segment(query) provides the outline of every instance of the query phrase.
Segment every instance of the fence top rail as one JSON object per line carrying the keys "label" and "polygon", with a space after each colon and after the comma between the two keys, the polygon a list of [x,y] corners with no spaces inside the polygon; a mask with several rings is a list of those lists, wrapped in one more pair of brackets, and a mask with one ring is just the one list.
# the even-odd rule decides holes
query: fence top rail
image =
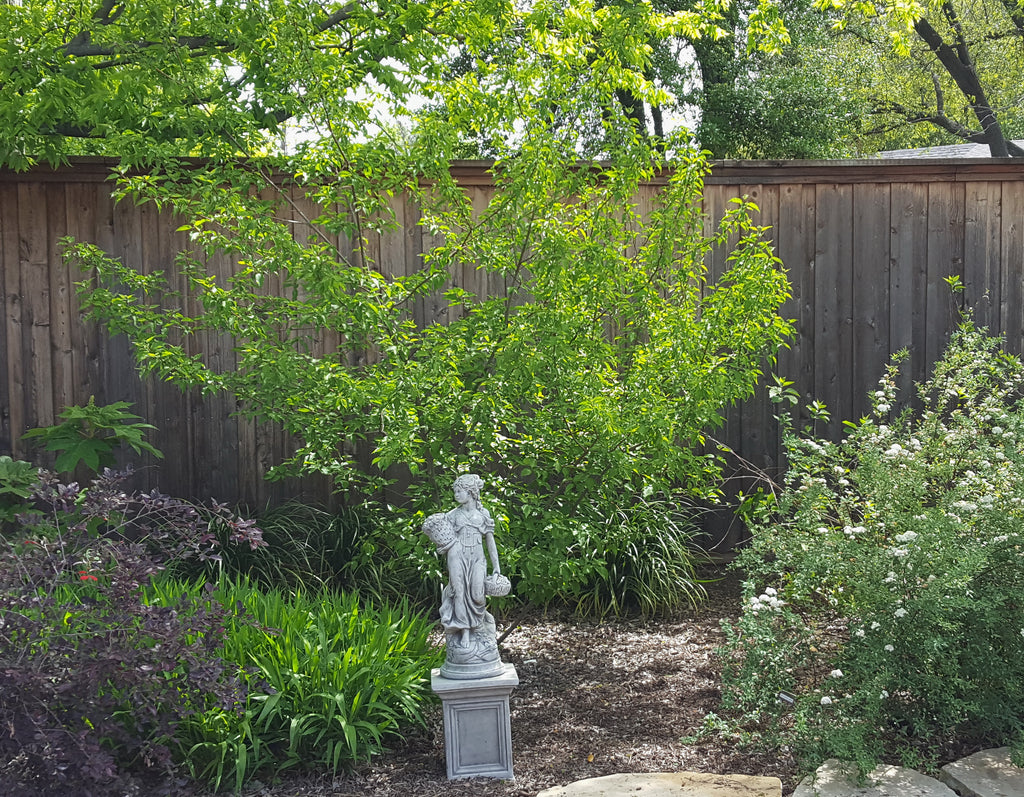
{"label": "fence top rail", "polygon": [[[857,160],[765,160],[757,161],[723,160],[711,161],[711,172],[704,181],[709,185],[772,184],[817,184],[945,182],[1024,182],[1024,159],[1005,158],[903,159],[874,158]],[[119,163],[115,158],[77,157],[60,166],[38,165],[22,172],[0,168],[0,183],[21,182],[102,182],[111,180]],[[494,184],[492,173],[494,161],[474,160],[452,161],[451,172],[462,184],[469,186],[489,186]],[[668,173],[650,179],[649,185],[665,184],[668,179]]]}
{"label": "fence top rail", "polygon": [[922,158],[916,159],[875,159],[831,161],[713,161],[710,175],[705,180],[706,184],[797,184],[955,182],[1013,182],[1024,181],[1024,159],[1001,158],[943,159]]}

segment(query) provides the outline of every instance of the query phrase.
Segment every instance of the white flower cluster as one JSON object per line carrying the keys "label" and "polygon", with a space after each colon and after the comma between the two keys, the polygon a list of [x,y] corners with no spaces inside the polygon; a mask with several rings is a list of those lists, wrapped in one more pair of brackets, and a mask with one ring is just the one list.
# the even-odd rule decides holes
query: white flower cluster
{"label": "white flower cluster", "polygon": [[879,415],[887,414],[892,408],[892,403],[895,398],[895,386],[890,383],[883,382],[883,389],[875,391],[874,396],[877,402],[875,406],[876,413]]}
{"label": "white flower cluster", "polygon": [[769,586],[761,595],[757,596],[751,597],[749,603],[750,610],[756,614],[764,610],[771,611],[779,611],[785,605],[785,601],[781,600],[778,596],[777,590]]}
{"label": "white flower cluster", "polygon": [[905,448],[899,443],[893,443],[888,449],[883,452],[883,456],[888,459],[894,459],[900,457],[909,457],[913,456],[913,452],[909,449]]}

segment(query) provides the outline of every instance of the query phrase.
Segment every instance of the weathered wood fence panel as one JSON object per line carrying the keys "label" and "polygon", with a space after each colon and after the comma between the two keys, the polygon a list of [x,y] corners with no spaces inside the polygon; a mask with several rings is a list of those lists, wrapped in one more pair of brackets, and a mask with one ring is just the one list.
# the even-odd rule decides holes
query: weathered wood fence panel
{"label": "weathered wood fence panel", "polygon": [[[783,312],[796,321],[796,335],[780,355],[777,373],[793,382],[804,398],[826,401],[832,412],[831,433],[838,434],[843,420],[866,412],[866,398],[893,352],[908,347],[911,357],[903,385],[924,378],[956,322],[960,301],[974,307],[978,321],[1007,338],[1007,349],[1020,354],[1024,332],[1024,168],[1014,162],[987,160],[970,161],[772,162],[716,164],[705,186],[706,229],[711,229],[735,197],[747,196],[761,208],[759,223],[770,226],[776,249],[789,271],[793,295]],[[0,174],[0,335],[0,455],[33,456],[19,438],[26,429],[52,423],[63,406],[85,402],[93,394],[100,403],[125,400],[158,429],[151,440],[167,457],[141,478],[177,495],[244,502],[256,508],[291,498],[330,502],[330,486],[322,480],[308,479],[269,483],[262,477],[295,446],[279,428],[241,418],[231,397],[207,396],[136,377],[126,340],[110,337],[81,319],[73,283],[80,278],[61,263],[59,240],[66,235],[91,242],[147,271],[172,271],[174,257],[188,242],[176,222],[147,205],[115,204],[110,196],[109,162],[86,160],[63,169]],[[753,400],[731,410],[719,437],[754,465],[772,472],[781,463],[781,446],[765,388]],[[394,205],[401,230],[366,237],[366,255],[392,274],[413,274],[435,242],[418,224],[419,209],[398,199]],[[483,164],[455,164],[475,207],[483,210],[494,193]],[[227,339],[209,334],[191,344],[216,368],[233,369],[236,357]],[[504,291],[503,278],[467,266],[451,281],[469,290]],[[440,300],[422,300],[413,311],[420,324],[443,319],[449,311]],[[301,196],[293,196],[297,238],[310,236],[312,209]],[[954,296],[944,281],[957,275],[966,287],[963,296]],[[723,256],[707,263],[713,279],[727,267]],[[352,241],[337,241],[340,251],[358,259]],[[640,202],[648,205],[658,184],[646,188]],[[231,263],[215,265],[226,275]]]}

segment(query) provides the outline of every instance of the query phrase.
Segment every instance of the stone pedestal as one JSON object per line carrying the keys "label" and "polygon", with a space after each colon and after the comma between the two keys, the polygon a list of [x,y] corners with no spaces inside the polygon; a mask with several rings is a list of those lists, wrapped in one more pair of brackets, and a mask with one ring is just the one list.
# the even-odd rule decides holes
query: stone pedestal
{"label": "stone pedestal", "polygon": [[439,668],[431,672],[431,689],[441,698],[443,707],[447,775],[449,780],[476,777],[513,779],[511,732],[509,700],[512,689],[520,683],[514,665],[505,662],[502,673],[492,677],[469,680],[454,680],[441,676]]}

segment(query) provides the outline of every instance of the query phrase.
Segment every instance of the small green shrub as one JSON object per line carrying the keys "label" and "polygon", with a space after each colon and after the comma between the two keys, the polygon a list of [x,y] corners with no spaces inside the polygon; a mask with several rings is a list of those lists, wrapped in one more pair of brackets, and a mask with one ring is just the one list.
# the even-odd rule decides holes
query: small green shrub
{"label": "small green shrub", "polygon": [[5,524],[13,522],[18,514],[32,509],[30,500],[39,481],[38,471],[30,462],[15,460],[8,456],[0,456],[0,529],[5,528]]}
{"label": "small green shrub", "polygon": [[[178,570],[183,577],[195,577],[201,574],[215,581],[223,574],[229,576],[245,576],[260,585],[273,588],[293,587],[313,591],[328,588],[347,592],[358,591],[365,597],[378,601],[399,600],[415,591],[415,583],[422,577],[388,545],[388,537],[381,532],[384,513],[369,503],[330,511],[296,501],[269,509],[258,520],[266,545],[257,549],[226,547],[221,558],[201,571]],[[219,539],[225,543],[231,529],[223,527],[216,530]]]}
{"label": "small green shrub", "polygon": [[646,616],[672,611],[700,600],[705,595],[694,570],[702,555],[693,540],[698,534],[690,509],[662,498],[649,497],[604,515],[600,505],[589,503],[578,506],[572,516],[560,513],[538,513],[530,517],[532,529],[520,535],[533,541],[510,558],[518,576],[517,589],[536,601],[564,603],[581,615],[600,617],[634,611]]}
{"label": "small green shrub", "polygon": [[[214,706],[179,725],[177,741],[191,775],[218,788],[228,785],[237,789],[256,772],[277,772],[296,767],[318,767],[332,772],[381,751],[388,738],[398,737],[409,724],[422,723],[430,668],[439,665],[441,653],[429,644],[430,624],[405,604],[377,608],[362,603],[357,595],[345,595],[330,591],[286,593],[276,590],[262,591],[247,580],[223,580],[209,596],[226,607],[240,606],[244,613],[228,623],[221,656],[245,670],[249,688],[248,702],[241,716]],[[148,592],[154,605],[175,605],[186,594],[198,598],[205,590],[201,583],[167,580],[155,583]]]}
{"label": "small green shrub", "polygon": [[[787,444],[790,468],[777,502],[763,510],[753,529],[753,542],[737,561],[746,576],[742,617],[732,629],[725,653],[726,705],[747,721],[777,728],[777,742],[789,741],[812,762],[833,756],[857,762],[865,771],[880,759],[926,765],[941,757],[946,744],[1021,746],[1024,741],[1024,410],[1024,365],[999,350],[999,342],[966,324],[957,331],[931,379],[918,387],[918,408],[898,409],[895,383],[901,357],[890,366],[872,398],[871,415],[849,424],[847,436],[837,443],[789,434]],[[794,697],[791,709],[777,699],[783,690]]]}
{"label": "small green shrub", "polygon": [[131,405],[127,402],[116,402],[98,407],[91,396],[86,406],[68,406],[58,417],[63,420],[60,424],[32,429],[22,436],[28,439],[39,439],[46,451],[59,452],[54,467],[59,473],[70,473],[81,463],[94,473],[100,472],[102,468],[113,467],[115,463],[115,451],[122,445],[127,445],[138,455],[144,451],[158,458],[162,458],[162,453],[144,439],[145,432],[156,428],[150,424],[137,422],[142,418],[126,411]]}

